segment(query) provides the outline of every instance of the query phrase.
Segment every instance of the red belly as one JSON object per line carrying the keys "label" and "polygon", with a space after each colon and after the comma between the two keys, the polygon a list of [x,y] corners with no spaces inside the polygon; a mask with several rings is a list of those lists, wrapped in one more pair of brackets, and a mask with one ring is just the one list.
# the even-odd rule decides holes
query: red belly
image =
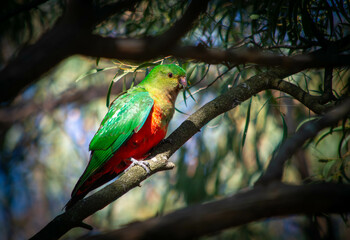
{"label": "red belly", "polygon": [[88,178],[84,184],[80,188],[75,195],[80,195],[80,199],[87,194],[86,193],[100,186],[108,181],[112,179],[126,169],[131,163],[128,159],[133,158],[139,160],[147,157],[147,153],[155,146],[165,137],[167,129],[168,123],[166,122],[162,122],[162,115],[160,109],[154,105],[149,115],[141,129],[136,133],[133,134],[103,166],[98,171]]}
{"label": "red belly", "polygon": [[[163,124],[161,120],[162,118],[161,112],[159,108],[158,109],[155,104],[141,129],[136,133],[135,133],[124,143],[107,163],[110,170],[117,172],[123,171],[126,167],[130,165],[130,161],[127,159],[133,158],[139,160],[141,160],[147,157],[147,153],[162,140],[166,136],[167,128],[168,124]],[[121,164],[122,160],[125,164]]]}

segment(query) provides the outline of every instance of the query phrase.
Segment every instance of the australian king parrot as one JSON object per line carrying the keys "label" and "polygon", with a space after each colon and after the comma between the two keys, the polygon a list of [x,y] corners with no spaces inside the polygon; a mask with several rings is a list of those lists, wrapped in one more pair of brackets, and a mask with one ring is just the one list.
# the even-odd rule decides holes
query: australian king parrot
{"label": "australian king parrot", "polygon": [[186,71],[173,63],[168,65],[158,65],[147,75],[141,83],[117,97],[112,103],[98,130],[91,141],[89,147],[91,153],[89,162],[85,170],[76,184],[71,194],[71,198],[66,205],[66,209],[70,208],[79,200],[83,198],[91,191],[113,179],[123,172],[133,163],[138,162],[133,159],[141,161],[146,158],[150,150],[155,146],[166,136],[168,125],[174,113],[175,107],[175,101],[181,88],[186,86]]}

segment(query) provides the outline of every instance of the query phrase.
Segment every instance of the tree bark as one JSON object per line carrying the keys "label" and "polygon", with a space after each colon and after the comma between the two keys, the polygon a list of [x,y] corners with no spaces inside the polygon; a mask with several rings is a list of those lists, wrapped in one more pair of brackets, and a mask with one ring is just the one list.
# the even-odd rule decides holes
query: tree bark
{"label": "tree bark", "polygon": [[279,183],[265,187],[261,187],[240,192],[231,197],[226,198],[216,201],[202,204],[181,209],[161,217],[152,218],[142,222],[133,223],[120,229],[101,234],[88,237],[84,236],[78,239],[95,240],[108,240],[117,239],[121,240],[126,239],[130,240],[151,239],[193,239],[247,223],[271,217],[281,217],[289,215],[302,214],[338,213],[350,211],[350,186],[338,184],[313,184],[301,186],[297,186],[287,185]]}

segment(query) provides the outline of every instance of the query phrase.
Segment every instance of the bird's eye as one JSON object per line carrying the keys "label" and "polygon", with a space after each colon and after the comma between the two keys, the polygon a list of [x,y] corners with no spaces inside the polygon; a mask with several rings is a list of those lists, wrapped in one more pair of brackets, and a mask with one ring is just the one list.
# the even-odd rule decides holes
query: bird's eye
{"label": "bird's eye", "polygon": [[170,78],[174,77],[173,76],[173,75],[170,71],[168,74],[169,79]]}

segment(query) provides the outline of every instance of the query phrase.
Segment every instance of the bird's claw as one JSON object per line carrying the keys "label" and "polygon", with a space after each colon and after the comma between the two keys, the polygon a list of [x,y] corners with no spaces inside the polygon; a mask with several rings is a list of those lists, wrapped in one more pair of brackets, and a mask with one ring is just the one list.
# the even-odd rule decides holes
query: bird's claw
{"label": "bird's claw", "polygon": [[131,163],[130,166],[123,172],[127,172],[131,168],[136,165],[137,165],[143,168],[147,173],[148,174],[150,174],[150,164],[146,161],[139,161],[132,158],[128,160],[132,162]]}

